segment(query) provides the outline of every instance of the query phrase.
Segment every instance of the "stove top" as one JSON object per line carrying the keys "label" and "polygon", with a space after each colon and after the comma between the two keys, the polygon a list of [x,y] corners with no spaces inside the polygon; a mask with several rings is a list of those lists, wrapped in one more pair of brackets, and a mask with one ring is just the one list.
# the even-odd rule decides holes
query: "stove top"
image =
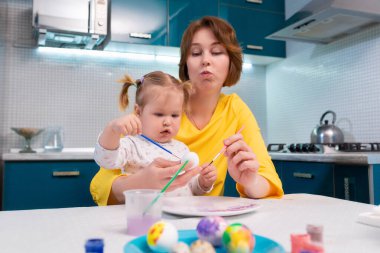
{"label": "stove top", "polygon": [[361,143],[354,142],[350,143],[344,143],[324,144],[302,143],[280,144],[269,144],[267,148],[268,152],[291,153],[332,153],[355,152],[380,152],[380,143]]}

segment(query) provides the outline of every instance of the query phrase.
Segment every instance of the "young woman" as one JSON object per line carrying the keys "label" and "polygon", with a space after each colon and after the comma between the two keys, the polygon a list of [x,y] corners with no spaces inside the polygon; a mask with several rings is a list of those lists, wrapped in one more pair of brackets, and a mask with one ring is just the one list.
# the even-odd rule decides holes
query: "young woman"
{"label": "young woman", "polygon": [[[283,193],[282,185],[267,151],[256,120],[249,108],[236,94],[228,95],[221,93],[222,87],[235,85],[239,80],[242,69],[242,52],[233,29],[230,24],[220,18],[208,16],[196,21],[192,22],[184,33],[181,44],[181,56],[179,74],[181,81],[191,80],[194,92],[189,96],[189,104],[181,120],[180,129],[176,138],[186,144],[190,149],[198,154],[200,159],[200,164],[207,165],[218,151],[225,146],[225,156],[218,159],[209,166],[215,166],[218,172],[216,181],[213,188],[207,195],[223,195],[225,178],[228,172],[236,182],[236,188],[242,197],[256,198],[273,197],[281,197]],[[101,169],[91,183],[91,192],[96,202],[100,205],[116,203],[121,203],[122,193],[125,187],[119,171],[107,171]],[[160,160],[150,164],[148,168],[152,170],[169,171],[177,167],[166,160]],[[190,179],[186,173],[180,177],[176,179],[176,187],[183,185]],[[245,127],[240,134],[236,134],[241,127]],[[150,188],[155,188],[153,179]]]}

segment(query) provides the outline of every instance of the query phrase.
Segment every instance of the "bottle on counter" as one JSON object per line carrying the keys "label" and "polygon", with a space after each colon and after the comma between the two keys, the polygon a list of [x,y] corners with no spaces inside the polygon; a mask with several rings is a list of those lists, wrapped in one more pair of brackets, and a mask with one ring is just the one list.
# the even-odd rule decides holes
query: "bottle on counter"
{"label": "bottle on counter", "polygon": [[63,145],[63,140],[64,136],[63,132],[63,128],[58,126],[53,126],[55,127],[47,127],[45,130],[43,138],[43,143],[44,151],[47,152],[61,152],[64,146]]}
{"label": "bottle on counter", "polygon": [[88,253],[103,253],[104,243],[103,239],[100,239],[96,238],[94,239],[88,239],[85,244],[85,252]]}

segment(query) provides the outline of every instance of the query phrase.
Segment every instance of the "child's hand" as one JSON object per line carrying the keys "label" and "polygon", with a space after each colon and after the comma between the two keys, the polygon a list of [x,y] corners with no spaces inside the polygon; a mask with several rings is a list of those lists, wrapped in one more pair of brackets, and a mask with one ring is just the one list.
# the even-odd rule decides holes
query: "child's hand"
{"label": "child's hand", "polygon": [[141,122],[139,118],[134,114],[133,113],[113,120],[108,124],[108,126],[112,131],[112,132],[118,136],[123,135],[132,135],[141,134],[142,132]]}
{"label": "child's hand", "polygon": [[142,131],[141,122],[139,118],[134,114],[131,114],[115,119],[108,123],[108,124],[102,133],[99,138],[99,144],[104,148],[110,150],[114,150],[119,147],[120,135],[133,135],[140,134]]}
{"label": "child's hand", "polygon": [[216,167],[212,164],[204,168],[202,165],[203,169],[200,172],[200,174],[198,180],[200,187],[205,191],[209,191],[213,185],[216,180],[217,176],[217,174]]}

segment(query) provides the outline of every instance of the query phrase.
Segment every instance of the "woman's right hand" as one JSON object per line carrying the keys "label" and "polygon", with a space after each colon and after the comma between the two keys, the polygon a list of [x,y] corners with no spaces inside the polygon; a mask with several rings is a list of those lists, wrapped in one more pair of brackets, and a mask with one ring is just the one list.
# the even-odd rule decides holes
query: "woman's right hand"
{"label": "woman's right hand", "polygon": [[[170,180],[180,168],[183,165],[178,161],[171,161],[161,158],[156,158],[153,162],[146,167],[140,170],[136,173],[131,175],[125,176],[120,176],[113,181],[110,197],[111,201],[110,204],[118,203],[119,204],[124,202],[123,191],[131,189],[162,189]],[[192,164],[188,163],[183,170],[187,172],[180,175],[179,174],[166,191],[172,191],[178,188],[185,186],[191,179],[191,178],[199,173],[201,169],[199,166],[191,169]]]}
{"label": "woman's right hand", "polygon": [[[182,164],[177,161],[171,161],[161,158],[157,158],[144,170],[150,170],[149,175],[150,178],[156,178],[157,188],[161,189],[170,181],[177,171],[181,168]],[[190,180],[194,176],[200,172],[201,168],[197,167],[192,169],[192,164],[190,161],[182,170],[187,172],[177,176],[171,184],[167,190],[168,191],[172,191],[178,188],[185,186]]]}

